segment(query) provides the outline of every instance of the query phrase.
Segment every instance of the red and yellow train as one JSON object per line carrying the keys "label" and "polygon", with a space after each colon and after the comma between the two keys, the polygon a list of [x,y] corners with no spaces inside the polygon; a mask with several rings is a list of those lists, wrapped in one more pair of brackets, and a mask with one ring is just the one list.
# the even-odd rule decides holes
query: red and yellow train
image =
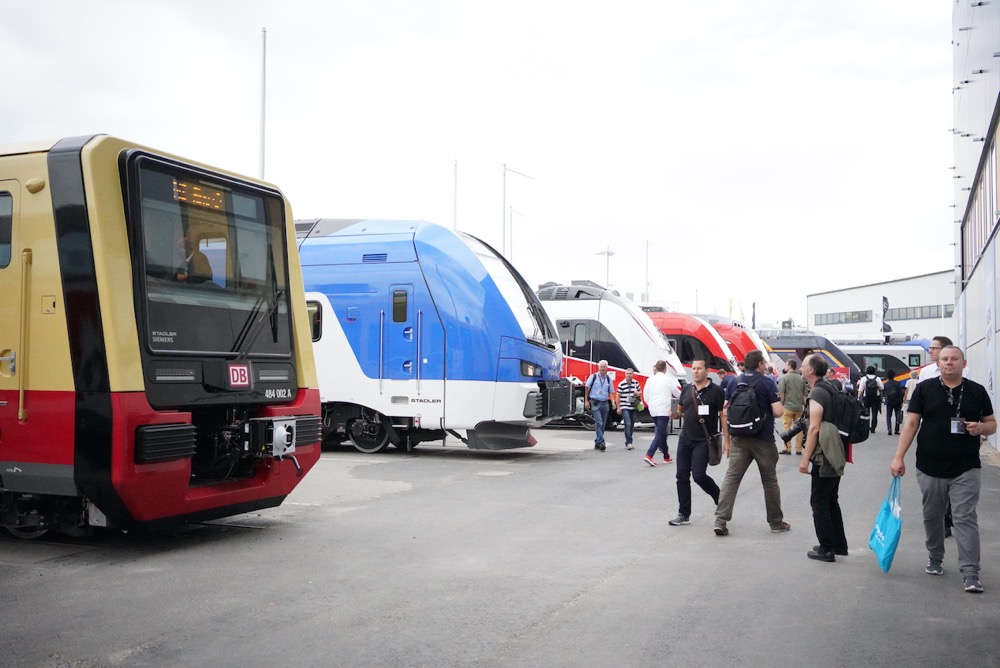
{"label": "red and yellow train", "polygon": [[0,524],[21,537],[35,537],[52,528],[75,534],[94,526],[155,528],[278,506],[319,458],[321,429],[319,397],[291,210],[282,193],[271,185],[214,169],[105,135],[0,148]]}

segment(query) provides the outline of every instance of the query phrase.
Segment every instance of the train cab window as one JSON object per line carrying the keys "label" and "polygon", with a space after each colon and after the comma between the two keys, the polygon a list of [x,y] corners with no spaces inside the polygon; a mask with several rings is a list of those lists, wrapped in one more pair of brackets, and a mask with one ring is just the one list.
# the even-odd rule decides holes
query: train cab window
{"label": "train cab window", "polygon": [[574,329],[573,344],[576,347],[581,348],[588,343],[587,326],[585,322],[576,324]]}
{"label": "train cab window", "polygon": [[393,322],[399,323],[407,321],[407,292],[404,290],[393,290],[392,307],[392,312]]}
{"label": "train cab window", "polygon": [[908,364],[909,368],[913,369],[917,368],[921,366],[921,358],[920,354],[909,354],[908,357]]}
{"label": "train cab window", "polygon": [[318,341],[322,336],[322,307],[320,303],[315,301],[307,301],[307,312],[310,323],[311,335],[312,341]]}
{"label": "train cab window", "polygon": [[4,268],[9,265],[11,256],[12,238],[12,212],[13,204],[12,197],[7,193],[0,193],[0,268]]}
{"label": "train cab window", "polygon": [[635,365],[621,345],[610,331],[603,324],[597,323],[597,335],[592,352],[593,356],[593,360],[606,360],[610,366],[623,369],[630,368],[636,369]]}
{"label": "train cab window", "polygon": [[140,274],[137,306],[142,310],[147,352],[154,355],[179,353],[208,356],[239,354],[248,356],[289,357],[292,349],[284,201],[278,194],[252,184],[200,172],[141,152],[129,155],[125,168],[131,237],[136,241],[132,259]]}

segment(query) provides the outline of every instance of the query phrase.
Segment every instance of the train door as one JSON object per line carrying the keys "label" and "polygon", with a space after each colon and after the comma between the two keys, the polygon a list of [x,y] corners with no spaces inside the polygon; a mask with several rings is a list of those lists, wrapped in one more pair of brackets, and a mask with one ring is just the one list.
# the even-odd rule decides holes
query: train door
{"label": "train door", "polygon": [[591,366],[595,361],[593,357],[594,329],[597,325],[596,321],[588,320],[569,320],[566,327],[560,327],[561,338],[565,336],[562,341],[564,357],[564,376],[576,376],[584,379],[590,374]]}
{"label": "train door", "polygon": [[416,380],[418,368],[416,356],[417,344],[417,330],[415,312],[413,301],[413,286],[409,284],[396,284],[389,287],[389,306],[384,325],[382,372],[384,378],[390,380]]}
{"label": "train door", "polygon": [[20,338],[24,304],[22,293],[22,261],[16,225],[18,182],[5,180],[0,182],[0,461],[9,452],[18,423],[19,399],[19,366],[23,361]]}

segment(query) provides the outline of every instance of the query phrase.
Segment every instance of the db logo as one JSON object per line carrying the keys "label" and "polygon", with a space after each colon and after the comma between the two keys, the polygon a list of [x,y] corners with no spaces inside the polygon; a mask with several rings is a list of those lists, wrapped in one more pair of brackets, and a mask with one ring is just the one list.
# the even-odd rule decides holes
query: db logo
{"label": "db logo", "polygon": [[230,387],[250,387],[250,376],[249,365],[238,365],[234,364],[229,366],[229,383]]}

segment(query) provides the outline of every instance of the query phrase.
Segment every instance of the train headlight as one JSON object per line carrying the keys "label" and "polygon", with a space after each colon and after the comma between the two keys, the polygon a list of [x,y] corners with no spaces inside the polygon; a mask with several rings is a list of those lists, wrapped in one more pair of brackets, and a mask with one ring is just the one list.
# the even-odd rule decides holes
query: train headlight
{"label": "train headlight", "polygon": [[525,376],[534,377],[542,377],[542,366],[522,360],[520,364],[521,374]]}

